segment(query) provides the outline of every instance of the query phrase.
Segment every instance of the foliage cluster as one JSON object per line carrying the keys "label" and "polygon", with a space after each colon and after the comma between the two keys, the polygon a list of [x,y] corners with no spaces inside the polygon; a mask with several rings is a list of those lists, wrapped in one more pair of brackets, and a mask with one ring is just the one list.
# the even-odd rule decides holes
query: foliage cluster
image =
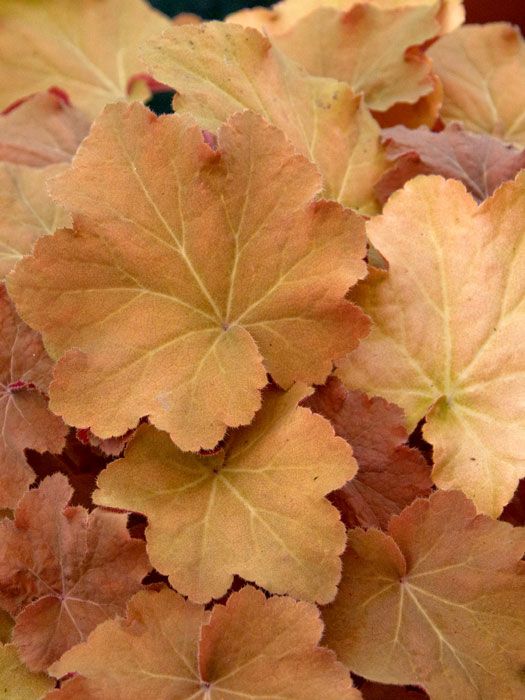
{"label": "foliage cluster", "polygon": [[[2,433],[0,439],[0,695],[17,700],[232,700],[243,698],[306,700],[519,700],[525,696],[524,493],[525,447],[525,42],[511,25],[465,26],[462,0],[287,0],[208,23],[186,15],[169,20],[140,0],[4,0],[0,5],[0,352]],[[173,114],[157,117],[141,102],[166,88],[174,89]]]}

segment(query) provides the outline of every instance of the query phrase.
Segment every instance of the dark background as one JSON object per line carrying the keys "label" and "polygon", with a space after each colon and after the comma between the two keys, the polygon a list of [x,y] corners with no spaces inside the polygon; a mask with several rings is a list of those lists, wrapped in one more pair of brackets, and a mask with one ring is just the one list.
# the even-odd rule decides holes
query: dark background
{"label": "dark background", "polygon": [[[206,19],[221,19],[227,14],[235,11],[243,7],[252,7],[258,5],[270,6],[274,0],[150,0],[151,4],[170,15],[174,15],[180,12],[192,12]],[[486,22],[504,20],[520,25],[525,32],[525,0],[465,0],[468,22]]]}

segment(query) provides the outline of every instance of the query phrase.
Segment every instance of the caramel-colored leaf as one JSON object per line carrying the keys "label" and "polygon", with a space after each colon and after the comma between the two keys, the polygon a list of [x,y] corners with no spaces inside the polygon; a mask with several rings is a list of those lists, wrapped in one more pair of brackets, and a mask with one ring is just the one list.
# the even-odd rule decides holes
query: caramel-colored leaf
{"label": "caramel-colored leaf", "polygon": [[0,605],[16,618],[12,641],[30,670],[43,670],[72,646],[82,641],[101,622],[122,612],[129,597],[139,589],[141,580],[149,569],[143,542],[129,537],[125,515],[96,510],[89,514],[84,508],[67,506],[73,492],[64,476],[56,474],[45,479],[39,487],[28,492],[18,504],[14,521],[6,519],[0,524]]}
{"label": "caramel-colored leaf", "polygon": [[46,394],[51,376],[52,364],[43,347],[40,336],[19,319],[4,286],[0,284],[0,424],[2,428],[0,436],[0,508],[13,508],[34,479],[35,475],[27,462],[24,449],[32,449],[41,452],[47,451],[60,452],[64,446],[67,429],[60,418],[49,412]]}
{"label": "caramel-colored leaf", "polygon": [[431,75],[432,63],[417,46],[435,37],[440,32],[437,17],[439,5],[382,10],[372,5],[358,5],[345,14],[331,8],[321,8],[305,17],[290,31],[273,39],[274,44],[313,75],[338,79],[349,84],[354,92],[363,94],[367,105],[373,110],[384,111],[400,102],[413,104],[424,95],[431,93],[434,85]]}
{"label": "caramel-colored leaf", "polygon": [[31,673],[21,661],[15,647],[11,644],[5,645],[0,645],[0,696],[8,700],[41,700],[47,692],[53,688],[56,683],[50,677],[44,674]]}
{"label": "caramel-colored leaf", "polygon": [[465,26],[453,33],[438,40],[429,50],[435,69],[443,83],[445,93],[442,116],[445,121],[460,121],[468,130],[494,135],[517,145],[525,146],[525,43],[518,28],[505,23]]}
{"label": "caramel-colored leaf", "polygon": [[349,535],[349,546],[344,558],[344,573],[336,601],[324,611],[326,642],[354,672],[382,683],[422,685],[434,699],[489,700],[496,697],[519,700],[525,691],[523,672],[525,640],[525,570],[520,560],[525,549],[525,531],[476,513],[472,504],[460,492],[438,492],[428,500],[419,500],[391,520],[388,534],[375,530],[352,530]]}
{"label": "caramel-colored leaf", "polygon": [[331,370],[333,360],[353,348],[368,329],[368,319],[344,298],[347,291],[366,271],[364,226],[360,217],[334,203],[312,201],[320,186],[317,169],[294,151],[281,133],[252,112],[239,114],[220,130],[218,153],[207,145],[198,127],[184,117],[173,115],[157,118],[141,105],[108,107],[81,148],[70,171],[53,185],[54,194],[79,217],[78,228],[40,239],[33,257],[20,262],[9,287],[25,320],[43,332],[47,346],[56,358],[75,347],[58,362],[50,392],[52,409],[74,426],[88,426],[101,438],[123,434],[147,414],[159,429],[168,430],[181,449],[213,448],[229,427],[249,423],[260,405],[260,390],[266,383],[266,371],[284,388],[297,380],[322,383]]}
{"label": "caramel-colored leaf", "polygon": [[69,161],[77,150],[78,146],[89,130],[89,121],[80,111],[76,109],[57,91],[50,90],[32,96],[0,118],[0,160],[23,165],[38,167]]}
{"label": "caramel-colored leaf", "polygon": [[165,434],[149,426],[141,426],[131,441],[124,458],[110,464],[98,478],[99,490],[92,496],[97,504],[141,512],[150,520],[146,535],[151,562],[161,573],[168,574],[173,587],[199,603],[225,595],[236,573],[276,593],[288,593],[307,600],[326,602],[333,599],[340,574],[340,554],[344,546],[344,529],[337,511],[325,498],[326,494],[340,487],[355,474],[357,466],[348,445],[334,434],[328,422],[296,404],[305,394],[305,387],[297,386],[285,394],[267,392],[263,406],[251,426],[233,432],[220,452],[202,456],[181,452]]}
{"label": "caramel-colored leaf", "polygon": [[92,117],[96,116],[107,103],[127,99],[131,78],[144,71],[139,56],[139,49],[144,41],[169,26],[169,20],[142,0],[30,0],[3,0],[0,4],[0,109],[27,95],[56,86],[71,95],[72,102]]}
{"label": "caramel-colored leaf", "polygon": [[332,501],[338,507],[347,526],[372,526],[385,529],[391,516],[398,513],[418,497],[429,496],[432,485],[429,468],[420,452],[405,445],[408,437],[405,427],[405,418],[402,409],[377,397],[371,399],[359,392],[347,391],[339,381],[332,377],[326,385],[317,389],[314,394],[302,404],[330,420],[335,432],[350,444],[359,467],[357,475],[341,489],[330,496]]}
{"label": "caramel-colored leaf", "polygon": [[376,191],[381,202],[385,202],[392,192],[402,187],[409,180],[420,174],[436,174],[448,178],[460,180],[476,199],[479,203],[487,198],[505,181],[512,180],[521,169],[525,168],[525,150],[519,150],[493,137],[475,134],[464,130],[459,124],[451,124],[442,131],[435,134],[426,128],[412,130],[399,126],[384,130],[383,134],[387,144],[387,155],[393,162],[391,169],[386,172],[376,186]]}
{"label": "caramel-colored leaf", "polygon": [[[175,88],[174,107],[178,113],[190,113],[203,128],[213,132],[234,113],[243,109],[252,110],[283,131],[298,150],[318,166],[323,178],[323,196],[368,214],[376,213],[378,209],[373,190],[386,165],[379,139],[378,125],[360,98],[355,96],[348,86],[333,79],[312,77],[274,48],[268,39],[255,30],[217,22],[211,22],[197,26],[184,26],[174,28],[152,43],[146,53],[146,59],[156,77]],[[225,72],[225,59],[229,68]]]}
{"label": "caramel-colored leaf", "polygon": [[59,227],[68,225],[72,220],[62,208],[53,202],[48,195],[47,186],[50,179],[63,172],[68,167],[64,164],[55,164],[40,169],[7,163],[0,163],[0,209],[2,213],[0,220],[0,280],[4,279],[22,257],[30,253],[36,240],[42,236],[53,233]]}
{"label": "caramel-colored leaf", "polygon": [[358,700],[361,695],[353,687],[349,675],[329,650],[318,646],[322,630],[317,609],[310,604],[279,597],[265,598],[264,594],[249,586],[231,595],[226,605],[216,605],[210,614],[168,589],[139,593],[129,602],[127,620],[106,622],[98,627],[85,643],[69,651],[52,668],[57,677],[73,671],[81,673],[86,687],[95,697],[116,700],[145,697],[162,699],[185,698],[196,700],[226,700],[240,697],[252,700],[259,698],[285,698],[292,700]]}
{"label": "caramel-colored leaf", "polygon": [[521,348],[525,345],[525,172],[514,181],[503,185],[479,207],[461,183],[434,176],[416,178],[389,199],[382,216],[371,221],[367,229],[371,242],[389,262],[389,274],[377,272],[358,288],[354,298],[372,318],[374,325],[370,336],[341,363],[338,374],[349,387],[391,400],[406,410],[410,432],[426,416],[423,437],[433,445],[434,468],[432,477],[439,487],[463,489],[481,511],[497,516],[512,497],[520,477],[525,476],[525,408],[523,400],[525,361]]}
{"label": "caramel-colored leaf", "polygon": [[[281,34],[292,28],[302,19],[319,8],[332,8],[342,11],[348,11],[357,5],[363,5],[386,10],[390,10],[408,7],[426,7],[436,5],[436,0],[282,0],[269,9],[258,7],[250,9],[245,9],[229,15],[228,21],[264,30],[271,34]],[[463,0],[443,0],[439,16],[442,31],[446,32],[451,31],[462,24],[465,18],[465,11],[463,5]]]}

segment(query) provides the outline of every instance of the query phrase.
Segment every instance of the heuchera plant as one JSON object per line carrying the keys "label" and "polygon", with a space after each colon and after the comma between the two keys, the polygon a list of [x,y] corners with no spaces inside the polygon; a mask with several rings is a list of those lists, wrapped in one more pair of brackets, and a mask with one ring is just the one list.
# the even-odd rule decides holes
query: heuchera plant
{"label": "heuchera plant", "polygon": [[[424,700],[519,700],[525,698],[525,489],[525,356],[525,69],[525,42],[511,25],[465,26],[462,0],[284,0],[270,9],[245,10],[217,23],[183,15],[172,22],[138,0],[4,0],[0,4],[0,421],[0,696],[13,700]],[[174,90],[173,114],[158,117],[143,104],[155,90]]]}

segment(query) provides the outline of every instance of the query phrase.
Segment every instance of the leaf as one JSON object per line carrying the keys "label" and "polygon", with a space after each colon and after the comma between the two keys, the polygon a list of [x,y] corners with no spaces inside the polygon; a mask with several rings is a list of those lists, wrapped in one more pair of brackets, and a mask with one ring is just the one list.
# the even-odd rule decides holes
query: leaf
{"label": "leaf", "polygon": [[11,644],[0,645],[0,692],[3,697],[7,699],[12,698],[18,700],[41,700],[47,692],[53,688],[55,684],[53,680],[44,674],[37,674],[30,672],[20,660],[15,647]]}
{"label": "leaf", "polygon": [[[283,0],[274,5],[272,9],[258,7],[241,10],[228,16],[228,21],[264,30],[271,34],[281,34],[292,28],[302,19],[319,8],[334,8],[341,11],[349,11],[358,5],[364,5],[385,10],[389,10],[407,7],[428,7],[436,4],[435,0]],[[465,18],[465,11],[463,5],[463,0],[444,0],[439,17],[443,32],[452,31],[463,23]]]}
{"label": "leaf", "polygon": [[437,17],[439,5],[416,7],[402,7],[392,10],[384,10],[363,3],[344,13],[328,8],[321,8],[302,19],[285,35],[274,37],[273,42],[289,57],[300,64],[312,75],[335,78],[349,84],[354,92],[364,94],[365,103],[373,110],[384,111],[400,102],[413,104],[421,97],[431,92],[434,86],[431,74],[432,65],[418,46],[435,37],[440,32]]}
{"label": "leaf", "polygon": [[14,521],[4,519],[0,526],[0,605],[17,619],[12,640],[30,670],[43,670],[60,657],[67,649],[80,642],[101,622],[123,611],[128,598],[140,588],[140,582],[149,569],[143,541],[131,539],[126,528],[127,515],[96,510],[89,514],[84,508],[66,506],[73,492],[64,476],[57,474],[45,479],[39,487],[26,493],[17,507]]}
{"label": "leaf", "polygon": [[[323,196],[368,214],[376,213],[378,209],[372,189],[386,166],[380,144],[378,126],[361,99],[353,94],[348,86],[333,79],[312,77],[272,46],[269,40],[256,31],[218,22],[211,22],[196,26],[174,27],[150,45],[146,52],[146,59],[154,75],[177,90],[174,100],[175,112],[191,114],[204,129],[215,132],[221,124],[239,110],[250,109],[283,131],[299,152],[317,165],[323,177]],[[224,71],[225,55],[228,62],[228,72]]]}
{"label": "leaf", "polygon": [[369,222],[368,233],[371,242],[389,262],[389,274],[377,272],[357,290],[354,298],[372,318],[374,325],[370,336],[340,364],[338,374],[346,386],[388,399],[404,408],[411,432],[422,418],[427,418],[422,435],[433,447],[434,466],[433,481],[441,488],[461,488],[475,503],[479,510],[497,516],[512,497],[520,476],[524,476],[525,424],[522,383],[525,367],[521,348],[525,343],[524,291],[525,247],[525,172],[514,181],[503,185],[479,207],[461,183],[434,176],[416,178],[388,200],[383,215]]}
{"label": "leaf", "polygon": [[431,697],[470,700],[496,697],[517,699],[524,694],[523,651],[525,643],[525,575],[521,557],[525,548],[525,531],[476,513],[472,504],[459,492],[437,492],[428,500],[418,500],[389,522],[389,534],[374,530],[354,530],[349,533],[349,546],[344,557],[344,572],[337,599],[323,614],[326,625],[325,641],[351,670],[369,679],[384,683],[422,685]]}
{"label": "leaf", "polygon": [[36,240],[42,236],[52,233],[58,228],[69,224],[71,219],[62,208],[52,202],[47,192],[47,185],[50,179],[63,172],[68,167],[64,164],[56,164],[40,169],[7,163],[0,163],[0,207],[2,214],[0,221],[0,281],[13,269],[18,260],[30,253]]}
{"label": "leaf", "polygon": [[53,667],[54,675],[61,676],[74,670],[86,677],[89,690],[114,700],[126,700],[131,697],[184,698],[217,700],[239,697],[248,699],[283,697],[293,700],[356,700],[361,696],[352,686],[351,679],[333,653],[319,646],[322,628],[317,609],[312,605],[287,598],[265,598],[264,594],[250,587],[231,595],[226,605],[216,605],[210,614],[168,589],[140,592],[129,602],[127,620],[102,623],[90,636],[87,642],[72,649]]}
{"label": "leaf", "polygon": [[470,131],[491,134],[519,146],[525,146],[525,92],[523,88],[525,81],[525,44],[518,28],[505,23],[465,26],[448,36],[440,38],[430,49],[428,53],[443,84],[445,93],[441,117],[446,121],[459,121]]}
{"label": "leaf", "polygon": [[364,228],[361,218],[333,203],[312,201],[320,186],[316,168],[294,152],[282,134],[252,113],[239,114],[219,131],[219,153],[205,144],[200,130],[186,118],[174,115],[157,118],[142,105],[108,107],[81,148],[70,171],[53,186],[54,194],[79,218],[76,232],[63,231],[39,241],[34,256],[23,261],[9,283],[23,317],[42,332],[55,359],[72,349],[58,362],[51,391],[51,407],[72,425],[91,428],[101,438],[123,434],[146,414],[184,450],[215,447],[227,428],[250,422],[260,404],[260,390],[266,383],[266,371],[284,388],[296,381],[322,382],[331,370],[332,360],[345,354],[368,330],[368,319],[344,298],[348,288],[366,273]]}
{"label": "leaf", "polygon": [[5,108],[21,97],[55,86],[67,92],[74,104],[94,118],[107,103],[128,98],[132,78],[144,70],[139,57],[139,48],[144,41],[169,26],[168,19],[154,10],[144,0],[84,0],[80,3],[76,0],[2,0],[0,11],[1,34],[0,39],[0,108]]}
{"label": "leaf", "polygon": [[379,199],[383,204],[392,192],[400,188],[410,179],[420,174],[436,174],[444,177],[460,180],[479,203],[490,196],[502,183],[515,177],[519,170],[525,168],[525,150],[519,150],[487,135],[478,135],[464,130],[460,124],[452,123],[441,132],[435,133],[423,127],[413,131],[400,126],[384,130],[383,135],[387,145],[387,154],[393,165],[383,176],[376,186],[376,191]]}
{"label": "leaf", "polygon": [[0,117],[1,132],[0,137],[0,160],[28,166],[41,167],[70,160],[89,129],[89,121],[81,112],[72,106],[62,93],[56,90],[49,91],[35,94],[20,103],[17,107]]}
{"label": "leaf", "polygon": [[172,585],[180,592],[201,603],[223,596],[232,584],[234,573],[275,593],[287,593],[306,600],[326,602],[334,598],[340,574],[340,555],[344,547],[344,529],[337,510],[323,497],[352,478],[357,468],[350,447],[334,435],[328,422],[296,405],[306,394],[305,387],[296,386],[287,393],[267,392],[263,406],[251,426],[232,432],[222,449],[211,455],[196,455],[181,452],[166,435],[150,426],[141,426],[128,446],[123,459],[111,463],[98,479],[99,490],[92,496],[96,504],[143,513],[149,521],[146,537],[151,562],[161,573],[169,574]]}
{"label": "leaf", "polygon": [[13,508],[34,479],[35,475],[27,462],[24,449],[32,449],[42,452],[46,450],[60,452],[64,446],[67,429],[60,418],[50,412],[46,395],[51,377],[52,363],[44,349],[39,335],[20,320],[5,290],[5,286],[0,285],[0,422],[2,430],[0,437],[0,508]]}
{"label": "leaf", "polygon": [[336,433],[350,444],[359,467],[357,475],[331,497],[332,502],[338,507],[347,526],[372,526],[385,529],[391,516],[398,513],[418,497],[429,496],[432,485],[429,468],[420,452],[406,445],[408,438],[403,410],[377,397],[370,399],[359,392],[347,391],[337,379],[331,377],[325,386],[317,388],[315,394],[302,403],[330,421]]}

